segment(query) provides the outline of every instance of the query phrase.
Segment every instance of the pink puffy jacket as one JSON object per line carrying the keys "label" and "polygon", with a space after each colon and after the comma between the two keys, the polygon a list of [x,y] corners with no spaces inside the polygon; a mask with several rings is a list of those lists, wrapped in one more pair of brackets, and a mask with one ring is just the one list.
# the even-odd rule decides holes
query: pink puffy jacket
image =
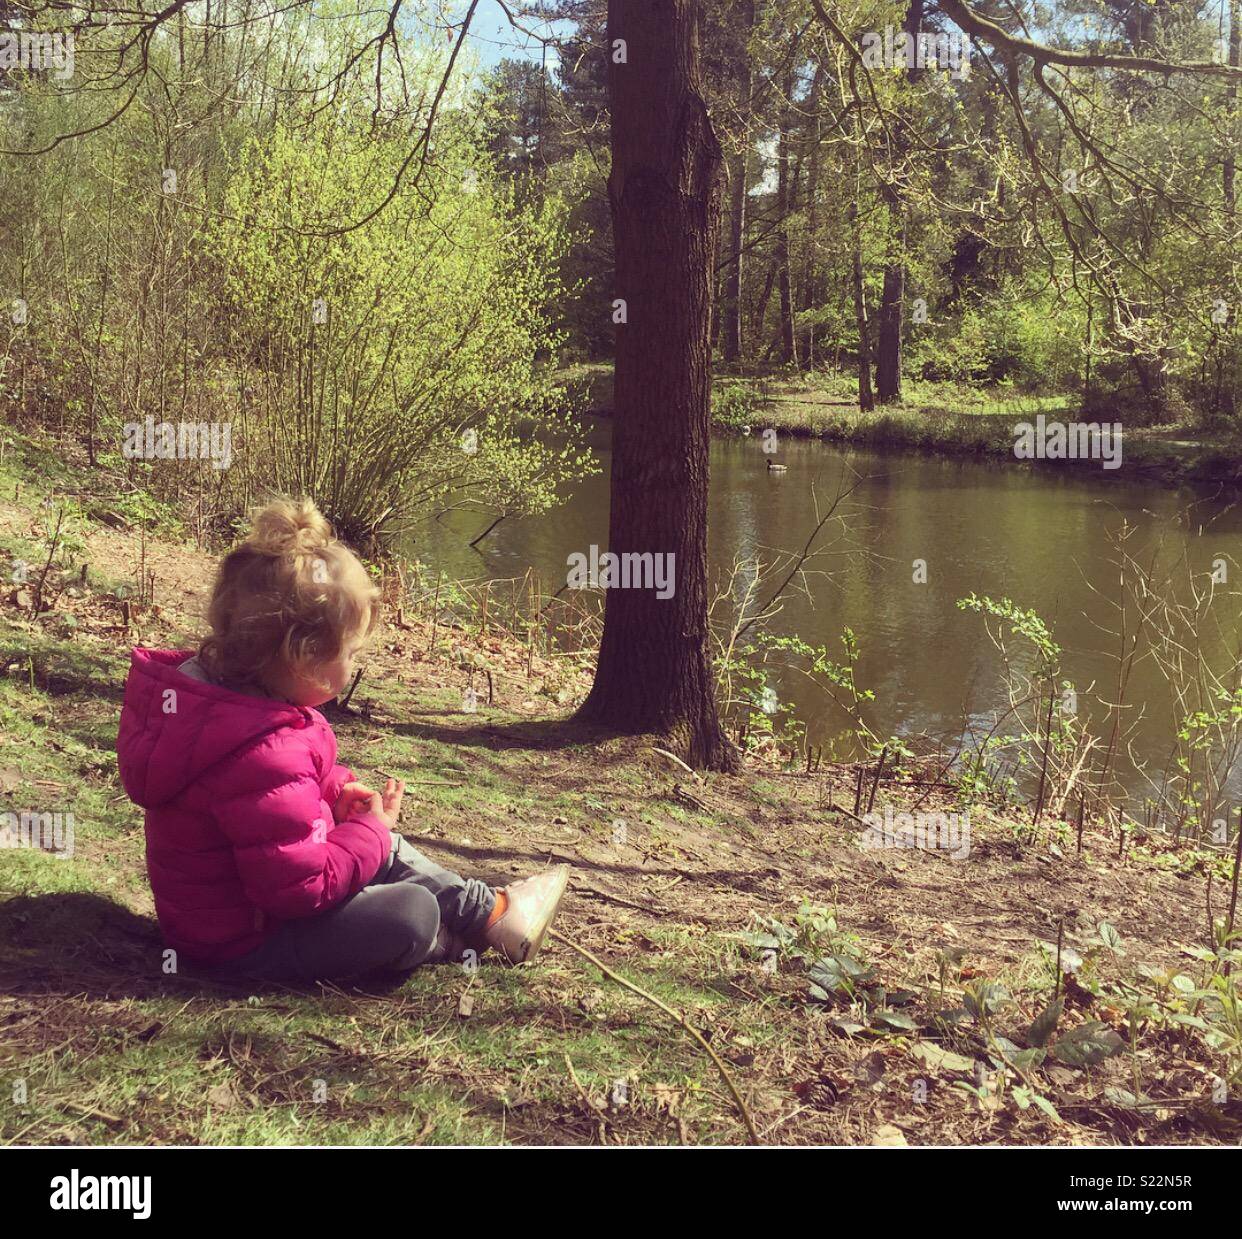
{"label": "pink puffy jacket", "polygon": [[192,653],[134,649],[116,746],[125,792],[144,809],[148,872],[161,929],[170,946],[202,962],[221,962],[241,956],[258,946],[281,921],[311,916],[352,896],[373,879],[391,849],[391,833],[381,820],[368,812],[334,823],[332,807],[352,772],[336,763],[336,741],[331,728],[317,710],[245,695],[195,679],[177,670]]}

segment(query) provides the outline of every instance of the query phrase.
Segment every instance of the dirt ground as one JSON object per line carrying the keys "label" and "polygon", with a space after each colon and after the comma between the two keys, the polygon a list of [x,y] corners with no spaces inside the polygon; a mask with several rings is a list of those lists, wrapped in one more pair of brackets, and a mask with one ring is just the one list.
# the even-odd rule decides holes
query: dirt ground
{"label": "dirt ground", "polygon": [[[1138,838],[1119,856],[1117,834],[1087,830],[1081,855],[1068,824],[1044,822],[1037,833],[972,806],[969,854],[861,846],[863,827],[853,814],[856,767],[836,766],[811,774],[750,761],[739,777],[694,775],[650,738],[610,737],[578,728],[568,715],[590,682],[581,662],[528,651],[508,636],[428,613],[388,614],[348,711],[332,714],[343,759],[367,780],[391,773],[408,780],[403,831],[438,862],[496,883],[565,860],[574,871],[559,927],[565,937],[650,996],[628,990],[563,941],[552,942],[534,968],[427,969],[400,983],[253,991],[165,973],[144,870],[141,817],[120,791],[111,747],[130,644],[187,645],[198,631],[215,561],[207,552],[91,522],[76,559],[89,565],[85,584],[68,586],[81,564],[54,571],[63,589],[53,610],[33,618],[15,590],[0,599],[0,790],[14,807],[50,794],[77,814],[77,851],[70,861],[0,852],[0,1071],[27,1099],[0,1106],[0,1139],[21,1142],[326,1143],[738,1143],[753,1133],[764,1143],[1236,1143],[1242,1107],[1219,1082],[1238,1072],[1238,1054],[1208,1046],[1195,1025],[1207,1000],[1179,1001],[1177,975],[1199,985],[1211,914],[1223,915],[1229,890],[1213,867]],[[1109,1053],[1085,1064],[1030,1055],[1030,1025],[1055,997],[1062,999],[1057,1036],[1090,1026],[1113,1037]],[[0,484],[0,551],[35,556],[45,512]],[[883,778],[875,804],[960,812],[952,788]],[[814,964],[829,957],[866,971],[852,986],[816,991]],[[154,577],[154,602],[140,604],[116,584],[136,580],[139,560]],[[730,1081],[695,1040],[649,997],[677,1011],[714,1050]],[[468,687],[481,693],[477,711],[462,708]]]}

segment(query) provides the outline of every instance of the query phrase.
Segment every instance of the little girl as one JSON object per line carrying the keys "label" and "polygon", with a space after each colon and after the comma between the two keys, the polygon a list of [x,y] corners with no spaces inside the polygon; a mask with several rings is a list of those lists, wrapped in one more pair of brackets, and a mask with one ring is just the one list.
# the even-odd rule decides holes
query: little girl
{"label": "little girl", "polygon": [[566,865],[498,890],[435,865],[396,833],[404,785],[390,778],[378,794],[337,763],[335,734],[315,707],[338,695],[351,680],[353,658],[377,622],[378,593],[358,559],[339,542],[313,503],[280,501],[258,513],[249,537],[222,560],[207,613],[211,631],[197,653],[133,649],[117,745],[122,782],[130,798],[145,809],[147,865],[157,913],[167,944],[198,963],[258,979],[304,981],[410,969],[494,947],[512,964],[535,957],[559,907],[569,875]]}

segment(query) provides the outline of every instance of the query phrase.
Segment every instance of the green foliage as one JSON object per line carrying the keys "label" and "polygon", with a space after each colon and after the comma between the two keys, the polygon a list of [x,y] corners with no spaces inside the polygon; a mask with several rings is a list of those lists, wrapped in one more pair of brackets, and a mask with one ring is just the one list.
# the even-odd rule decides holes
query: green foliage
{"label": "green foliage", "polygon": [[226,274],[234,351],[255,360],[248,377],[270,394],[266,415],[251,434],[251,453],[262,452],[265,473],[279,490],[317,494],[339,524],[359,532],[374,530],[433,505],[468,502],[508,513],[535,514],[555,503],[557,483],[588,467],[572,425],[560,410],[562,394],[533,363],[536,353],[556,346],[540,308],[557,293],[550,271],[563,244],[558,200],[548,196],[541,208],[517,208],[472,161],[476,154],[465,141],[439,147],[436,175],[418,190],[401,191],[368,225],[337,233],[340,221],[375,209],[398,176],[406,143],[342,131],[337,121],[322,118],[293,132],[282,124],[243,150],[211,252]]}
{"label": "green foliage", "polygon": [[[32,313],[0,358],[2,373],[21,355],[26,418],[84,434],[100,464],[125,470],[136,487],[185,506],[223,535],[233,515],[271,491],[312,495],[347,536],[385,535],[426,510],[468,507],[493,515],[536,515],[559,501],[559,487],[595,468],[550,366],[561,343],[556,304],[567,294],[558,272],[569,245],[567,201],[558,191],[530,195],[498,172],[485,141],[489,109],[459,74],[440,106],[430,150],[417,139],[447,55],[399,24],[400,61],[373,38],[372,14],[331,0],[200,38],[197,30],[151,43],[149,72],[135,79],[136,104],[105,124],[116,103],[104,88],[58,93],[30,83],[12,99],[1,123],[8,146],[51,144],[50,154],[13,161],[0,192],[0,221],[16,238],[0,257],[0,282],[23,291]],[[124,425],[145,419],[230,425],[233,463],[219,470],[200,460],[123,460]],[[123,523],[155,517],[128,497],[110,508]],[[100,29],[93,37],[96,59],[125,36]],[[221,65],[244,59],[251,68],[238,80],[219,81]],[[325,87],[317,73],[338,60],[351,66]],[[85,130],[71,145],[55,145],[56,134]]]}
{"label": "green foliage", "polygon": [[1057,303],[1046,293],[1026,297],[1021,287],[1002,287],[985,300],[978,297],[966,304],[951,307],[914,335],[907,360],[911,373],[926,379],[992,386],[1003,384],[1022,391],[1060,392],[1073,388],[1079,376],[1084,326],[1082,314]]}
{"label": "green foliage", "polygon": [[1054,673],[1059,664],[1061,649],[1056,643],[1046,622],[1032,609],[1021,608],[1011,600],[1006,598],[995,600],[985,596],[980,597],[972,594],[957,601],[957,608],[1003,620],[1013,635],[1022,638],[1031,644],[1039,656],[1043,670]]}
{"label": "green foliage", "polygon": [[752,383],[720,379],[713,383],[711,395],[711,414],[713,423],[718,427],[735,430],[750,430],[758,424],[765,399],[759,387]]}
{"label": "green foliage", "polygon": [[849,737],[852,747],[874,745],[877,739],[865,720],[862,708],[875,697],[873,692],[858,685],[854,674],[860,651],[854,631],[845,626],[840,637],[845,660],[836,661],[826,645],[813,645],[796,636],[785,636],[759,629],[718,657],[716,665],[723,715],[737,726],[744,745],[752,749],[766,739],[784,746],[792,754],[805,737],[805,723],[798,719],[792,704],[782,702],[768,681],[773,667],[785,675],[803,675],[828,696],[851,718],[854,727]]}

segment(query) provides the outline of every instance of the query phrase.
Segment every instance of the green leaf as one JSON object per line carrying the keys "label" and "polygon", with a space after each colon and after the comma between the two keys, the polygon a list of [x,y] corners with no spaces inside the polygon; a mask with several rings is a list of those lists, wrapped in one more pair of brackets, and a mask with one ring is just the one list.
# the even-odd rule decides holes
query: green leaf
{"label": "green leaf", "polygon": [[1100,940],[1115,954],[1124,955],[1125,953],[1121,946],[1121,939],[1116,929],[1107,922],[1102,922],[1099,927]]}
{"label": "green leaf", "polygon": [[739,936],[744,944],[757,950],[772,949],[778,949],[783,945],[782,940],[773,935],[755,932],[747,932]]}
{"label": "green leaf", "polygon": [[1064,1000],[1059,998],[1049,1004],[1031,1024],[1027,1032],[1026,1040],[1029,1046],[1045,1046],[1055,1029],[1064,1009]]}
{"label": "green leaf", "polygon": [[966,989],[963,994],[963,1004],[969,1013],[977,1019],[983,1015],[992,1013],[1009,997],[1008,992],[999,984],[985,981],[976,983]]}
{"label": "green leaf", "polygon": [[847,1035],[853,1036],[858,1033],[866,1031],[866,1025],[857,1021],[854,1017],[834,1017],[830,1022]]}
{"label": "green leaf", "polygon": [[1167,1018],[1173,1023],[1184,1026],[1192,1027],[1199,1030],[1206,1030],[1208,1026],[1203,1019],[1190,1013],[1178,1012],[1169,1012]]}
{"label": "green leaf", "polygon": [[888,1010],[878,1010],[871,1012],[871,1021],[886,1024],[890,1027],[903,1031],[916,1031],[919,1025],[910,1017],[900,1012]]}
{"label": "green leaf", "polygon": [[1061,1122],[1060,1115],[1051,1101],[1047,1098],[1037,1094],[1032,1097],[1032,1102],[1056,1122]]}
{"label": "green leaf", "polygon": [[949,1029],[954,1029],[965,1023],[969,1018],[969,1012],[963,1007],[945,1008],[935,1014],[935,1022],[944,1026]]}
{"label": "green leaf", "polygon": [[1211,962],[1215,960],[1216,956],[1215,952],[1206,948],[1198,946],[1191,947],[1182,947],[1182,953],[1200,961],[1207,962]]}
{"label": "green leaf", "polygon": [[1067,1065],[1081,1068],[1098,1064],[1122,1049],[1124,1044],[1120,1036],[1101,1021],[1089,1021],[1065,1034],[1051,1049],[1052,1057]]}
{"label": "green leaf", "polygon": [[874,976],[874,971],[848,955],[834,955],[821,958],[811,965],[809,972],[810,979],[814,984],[827,991],[842,990],[849,992],[857,984]]}
{"label": "green leaf", "polygon": [[[1066,944],[1062,944],[1060,955],[1061,970],[1066,973],[1075,973],[1082,969],[1084,961],[1081,954]],[[1058,955],[1056,943],[1041,941],[1039,945],[1049,957],[1051,961],[1055,964]]]}
{"label": "green leaf", "polygon": [[1019,1049],[1007,1054],[1009,1062],[1021,1071],[1028,1071],[1040,1065],[1046,1056],[1047,1051],[1041,1046],[1028,1049]]}

